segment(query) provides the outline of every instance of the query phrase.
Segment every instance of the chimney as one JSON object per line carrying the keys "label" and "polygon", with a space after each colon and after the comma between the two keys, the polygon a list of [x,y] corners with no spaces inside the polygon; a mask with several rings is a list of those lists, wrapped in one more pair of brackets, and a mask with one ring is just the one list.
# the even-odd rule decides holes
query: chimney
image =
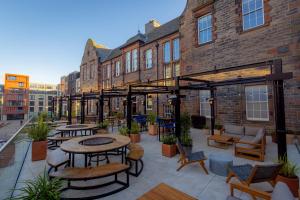
{"label": "chimney", "polygon": [[151,32],[156,28],[160,27],[160,23],[156,20],[152,19],[154,20],[150,20],[146,25],[145,23],[145,34],[147,34]]}

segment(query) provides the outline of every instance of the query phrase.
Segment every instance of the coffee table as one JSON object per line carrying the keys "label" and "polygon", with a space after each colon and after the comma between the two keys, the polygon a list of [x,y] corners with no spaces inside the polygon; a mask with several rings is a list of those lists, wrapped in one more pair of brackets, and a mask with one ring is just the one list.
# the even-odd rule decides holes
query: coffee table
{"label": "coffee table", "polygon": [[[231,145],[234,143],[234,138],[230,136],[222,135],[212,135],[207,138],[207,145],[210,146],[218,148],[226,149]],[[217,144],[211,144],[210,141],[214,141],[215,143],[219,143]]]}

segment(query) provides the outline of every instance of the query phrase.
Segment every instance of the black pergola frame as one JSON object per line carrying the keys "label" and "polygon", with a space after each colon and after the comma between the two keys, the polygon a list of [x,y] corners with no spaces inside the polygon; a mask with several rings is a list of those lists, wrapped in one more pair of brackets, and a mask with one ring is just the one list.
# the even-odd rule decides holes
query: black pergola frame
{"label": "black pergola frame", "polygon": [[[278,148],[278,158],[285,156],[287,156],[286,135],[285,115],[284,94],[284,80],[291,79],[293,76],[293,72],[283,73],[282,68],[282,62],[281,58],[276,60],[272,60],[265,62],[258,63],[234,67],[217,70],[196,74],[186,76],[176,77],[175,82],[175,93],[176,97],[175,114],[175,132],[176,136],[180,139],[181,135],[180,114],[180,107],[181,99],[180,90],[210,90],[210,94],[211,116],[211,133],[214,134],[215,118],[215,113],[214,109],[215,105],[215,92],[216,87],[243,84],[264,82],[272,82],[273,84],[275,107],[275,112],[276,132]],[[199,76],[207,74],[216,74],[222,72],[233,71],[239,69],[251,68],[258,67],[263,65],[270,66],[270,75],[245,78],[230,79],[222,81],[215,82],[204,80],[200,80],[191,77]],[[200,82],[200,84],[180,86],[180,81]]]}

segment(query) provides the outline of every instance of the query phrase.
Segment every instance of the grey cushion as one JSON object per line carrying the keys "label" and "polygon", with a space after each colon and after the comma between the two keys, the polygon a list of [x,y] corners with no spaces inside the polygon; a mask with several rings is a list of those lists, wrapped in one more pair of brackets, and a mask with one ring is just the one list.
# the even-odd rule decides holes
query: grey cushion
{"label": "grey cushion", "polygon": [[256,135],[251,142],[257,144],[259,144],[262,140],[264,136],[264,130],[262,129],[260,129],[257,133]]}
{"label": "grey cushion", "polygon": [[293,200],[295,199],[293,195],[286,184],[281,182],[278,182],[275,187],[272,193],[271,197],[273,197],[270,199],[275,200]]}
{"label": "grey cushion", "polygon": [[240,143],[236,143],[236,147],[238,148],[242,148],[253,149],[255,148],[255,146],[247,144]]}
{"label": "grey cushion", "polygon": [[261,129],[263,129],[264,132],[264,128],[258,127],[245,126],[245,135],[250,136],[256,136],[257,132]]}
{"label": "grey cushion", "polygon": [[242,199],[232,196],[228,196],[226,200],[242,200]]}
{"label": "grey cushion", "polygon": [[244,136],[242,135],[230,134],[224,133],[224,135],[229,136],[236,138],[242,139],[241,138]]}
{"label": "grey cushion", "polygon": [[224,125],[225,133],[228,134],[240,135],[244,135],[244,128],[243,126],[231,125]]}

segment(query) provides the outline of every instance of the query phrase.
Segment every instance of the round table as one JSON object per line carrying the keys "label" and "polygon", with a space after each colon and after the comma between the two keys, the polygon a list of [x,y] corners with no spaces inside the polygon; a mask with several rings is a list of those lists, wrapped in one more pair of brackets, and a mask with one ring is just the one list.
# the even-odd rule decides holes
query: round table
{"label": "round table", "polygon": [[110,151],[121,149],[122,149],[122,163],[124,163],[124,153],[126,156],[126,146],[131,143],[130,142],[130,138],[126,136],[119,135],[113,134],[107,134],[103,135],[85,136],[72,139],[69,140],[62,143],[60,147],[63,151],[69,153],[69,155],[71,162],[72,167],[74,167],[74,160],[75,154],[81,154],[85,155],[85,167],[87,167],[87,159],[88,155],[94,154],[97,153],[106,153]]}
{"label": "round table", "polygon": [[64,134],[67,133],[70,135],[68,136],[77,136],[77,132],[81,131],[81,135],[83,135],[82,133],[84,130],[84,135],[86,136],[88,131],[91,136],[93,133],[93,129],[94,129],[98,126],[95,124],[74,124],[72,125],[65,125],[57,127],[56,130],[61,132],[61,137],[64,137]]}

